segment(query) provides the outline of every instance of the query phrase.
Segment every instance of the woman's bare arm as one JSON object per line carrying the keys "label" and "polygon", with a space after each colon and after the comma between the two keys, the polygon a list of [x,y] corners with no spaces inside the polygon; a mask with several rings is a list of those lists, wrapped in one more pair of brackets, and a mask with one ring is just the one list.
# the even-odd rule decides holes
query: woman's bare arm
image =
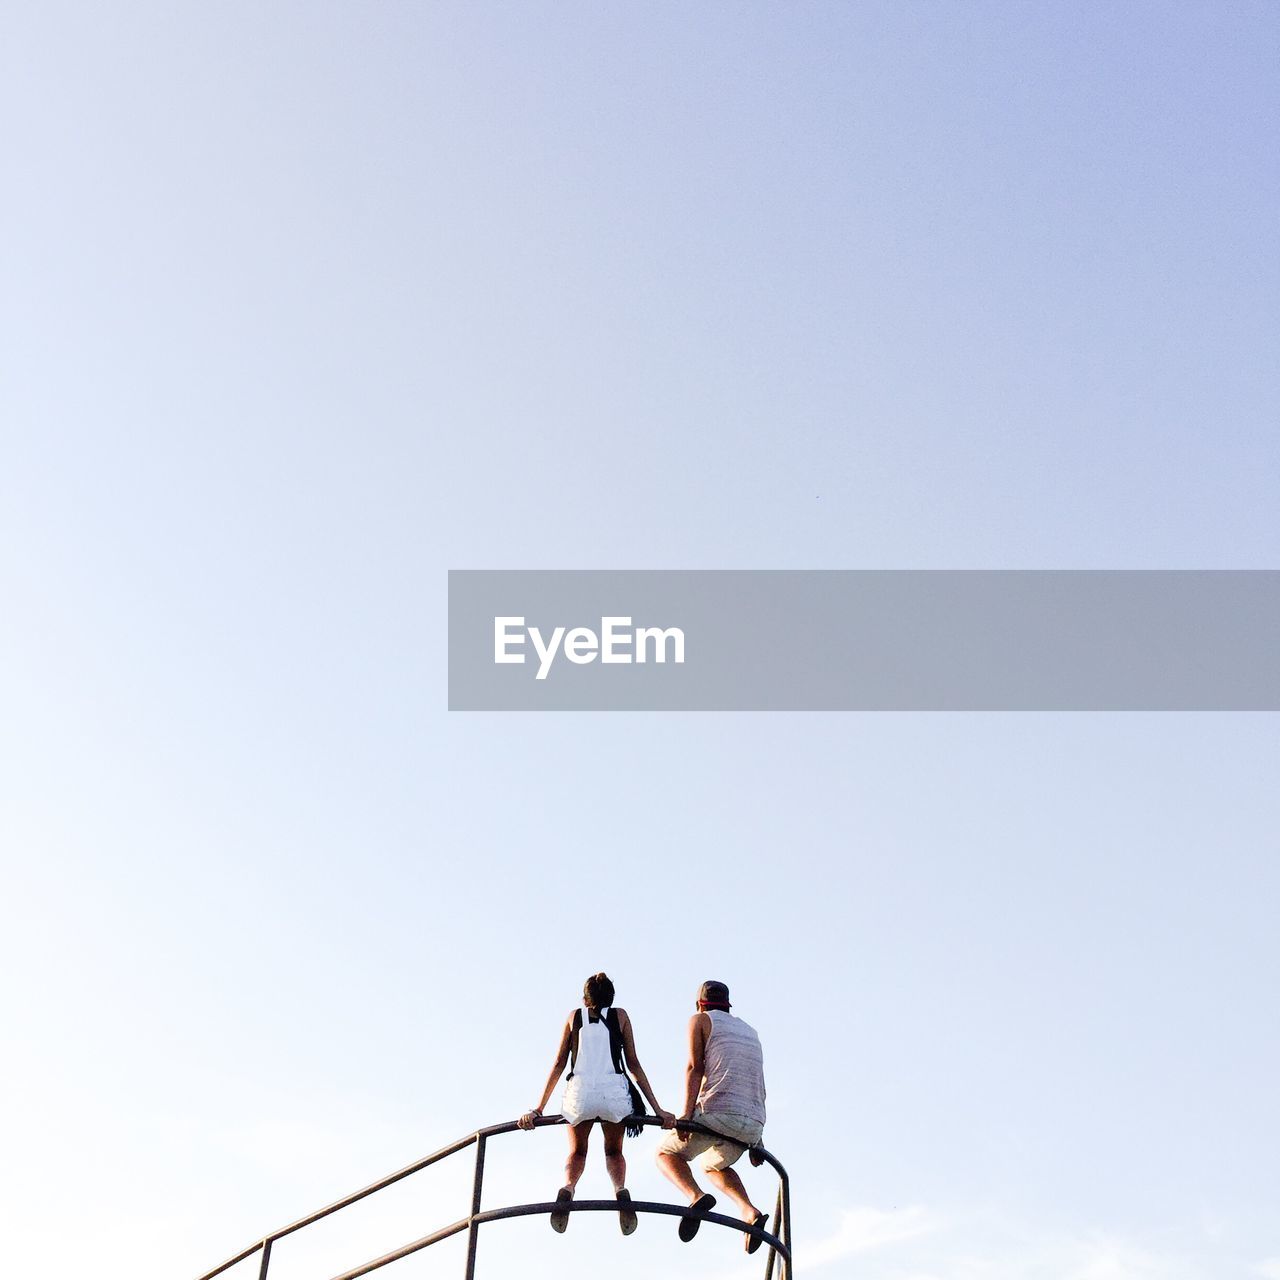
{"label": "woman's bare arm", "polygon": [[570,1014],[563,1030],[560,1044],[537,1107],[523,1115],[517,1122],[518,1127],[525,1129],[532,1129],[534,1120],[545,1108],[568,1062],[572,1037],[573,1018]]}
{"label": "woman's bare arm", "polygon": [[633,1031],[629,1017],[624,1010],[618,1009],[626,1064],[629,1068],[637,1084],[661,1121],[663,1129],[674,1127],[675,1118],[673,1114],[664,1110],[659,1103],[636,1054]]}

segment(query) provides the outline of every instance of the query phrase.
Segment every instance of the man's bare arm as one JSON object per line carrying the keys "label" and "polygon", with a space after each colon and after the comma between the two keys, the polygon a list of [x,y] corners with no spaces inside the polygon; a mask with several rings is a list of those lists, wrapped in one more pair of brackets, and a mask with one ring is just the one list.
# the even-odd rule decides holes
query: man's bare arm
{"label": "man's bare arm", "polygon": [[685,1075],[685,1090],[684,1105],[680,1118],[687,1120],[692,1118],[704,1075],[706,1046],[711,1021],[707,1013],[697,1013],[690,1019],[688,1030],[689,1052]]}

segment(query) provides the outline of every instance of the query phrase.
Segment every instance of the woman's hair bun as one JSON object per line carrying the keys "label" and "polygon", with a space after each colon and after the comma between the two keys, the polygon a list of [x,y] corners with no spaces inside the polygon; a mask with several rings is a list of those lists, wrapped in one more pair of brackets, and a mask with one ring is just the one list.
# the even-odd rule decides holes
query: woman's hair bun
{"label": "woman's hair bun", "polygon": [[614,985],[605,972],[598,972],[586,980],[583,991],[584,998],[589,1007],[597,1009],[612,1006],[615,992]]}

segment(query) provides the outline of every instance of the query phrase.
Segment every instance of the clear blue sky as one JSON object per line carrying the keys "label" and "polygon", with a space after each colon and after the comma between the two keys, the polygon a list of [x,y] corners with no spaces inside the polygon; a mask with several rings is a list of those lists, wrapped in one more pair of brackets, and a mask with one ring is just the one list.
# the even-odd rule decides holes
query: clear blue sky
{"label": "clear blue sky", "polygon": [[[659,1096],[677,1102],[684,1021],[698,981],[723,977],[767,1045],[770,1142],[794,1175],[800,1273],[882,1280],[1278,1280],[1277,720],[1274,716],[450,716],[445,710],[445,587],[448,568],[1279,567],[1277,15],[1274,5],[48,4],[11,9],[0,22],[4,262],[0,296],[0,831],[4,1133],[0,1207],[5,1271],[164,1280],[195,1274],[263,1233],[468,1131],[531,1106],[585,975],[612,972]],[[536,1222],[496,1227],[480,1243],[492,1275],[753,1276],[731,1238],[707,1231],[687,1250],[660,1219],[624,1243],[612,1223],[579,1218],[563,1240]],[[446,1180],[275,1258],[272,1277],[324,1277],[457,1215],[466,1193]],[[558,1185],[561,1135],[513,1136],[495,1168],[494,1196],[540,1200]],[[634,1145],[634,1188],[657,1195],[648,1136]],[[385,1274],[456,1275],[456,1254]]]}

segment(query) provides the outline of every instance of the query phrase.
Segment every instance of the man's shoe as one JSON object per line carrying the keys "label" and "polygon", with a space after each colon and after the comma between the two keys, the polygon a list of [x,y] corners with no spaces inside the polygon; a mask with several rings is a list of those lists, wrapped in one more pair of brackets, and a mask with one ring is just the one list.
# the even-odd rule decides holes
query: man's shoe
{"label": "man's shoe", "polygon": [[556,1201],[557,1208],[550,1214],[550,1222],[552,1229],[558,1233],[564,1233],[568,1224],[570,1213],[567,1207],[572,1201],[573,1193],[571,1189],[563,1186],[557,1194]]}
{"label": "man's shoe", "polygon": [[624,1236],[628,1236],[636,1231],[638,1224],[637,1215],[633,1207],[629,1192],[625,1188],[617,1191],[616,1196],[619,1206],[619,1218],[621,1231]]}
{"label": "man's shoe", "polygon": [[[760,1237],[748,1234],[744,1234],[744,1250],[749,1254],[755,1253],[764,1242]],[[754,1228],[765,1228],[769,1220],[769,1214],[765,1212],[759,1212],[750,1224]]]}
{"label": "man's shoe", "polygon": [[705,1193],[689,1206],[690,1211],[689,1215],[682,1218],[678,1230],[680,1241],[689,1242],[695,1237],[700,1227],[703,1215],[710,1211],[716,1204],[715,1196]]}

